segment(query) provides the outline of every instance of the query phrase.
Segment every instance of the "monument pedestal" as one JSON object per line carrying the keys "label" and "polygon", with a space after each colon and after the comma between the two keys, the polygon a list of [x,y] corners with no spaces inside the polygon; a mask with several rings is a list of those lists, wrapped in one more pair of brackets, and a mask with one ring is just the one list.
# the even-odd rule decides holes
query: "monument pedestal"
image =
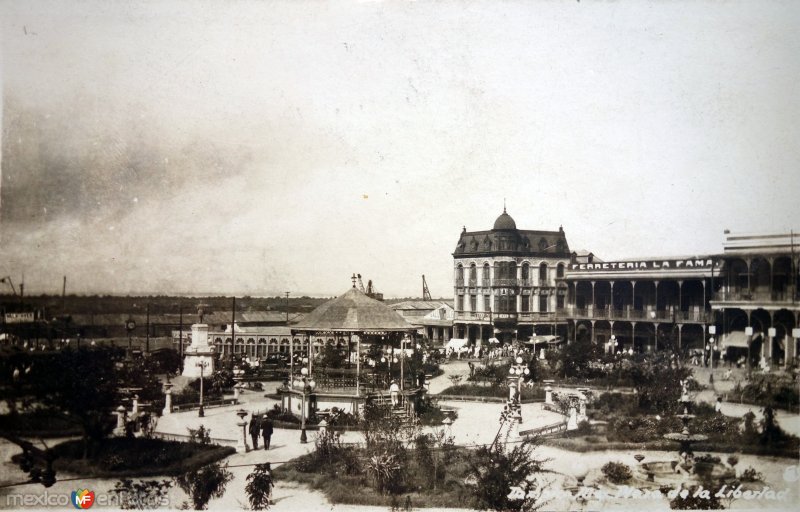
{"label": "monument pedestal", "polygon": [[204,376],[208,376],[214,372],[214,349],[208,343],[208,332],[209,328],[207,324],[192,324],[192,342],[190,346],[186,348],[182,376],[193,378],[200,378],[201,374],[201,363],[204,367],[202,370]]}

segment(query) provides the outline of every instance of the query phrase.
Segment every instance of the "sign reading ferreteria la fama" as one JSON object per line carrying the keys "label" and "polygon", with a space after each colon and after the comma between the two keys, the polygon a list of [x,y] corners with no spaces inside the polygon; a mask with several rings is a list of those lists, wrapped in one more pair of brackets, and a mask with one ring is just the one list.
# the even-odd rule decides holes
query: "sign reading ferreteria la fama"
{"label": "sign reading ferreteria la fama", "polygon": [[691,270],[709,270],[721,268],[722,262],[708,257],[695,257],[697,258],[646,260],[605,262],[587,263],[570,263],[567,269],[571,272],[605,272],[614,271],[619,272],[636,271]]}

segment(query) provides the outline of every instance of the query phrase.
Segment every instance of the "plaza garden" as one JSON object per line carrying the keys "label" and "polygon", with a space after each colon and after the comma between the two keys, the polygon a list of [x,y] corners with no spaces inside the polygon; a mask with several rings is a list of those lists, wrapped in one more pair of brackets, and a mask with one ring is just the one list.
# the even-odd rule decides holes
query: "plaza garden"
{"label": "plaza garden", "polygon": [[[130,500],[122,508],[137,508],[179,491],[188,508],[204,508],[222,498],[235,476],[247,481],[247,506],[255,509],[268,507],[273,486],[294,481],[321,492],[332,503],[397,507],[454,507],[503,510],[533,508],[547,501],[538,496],[547,488],[557,488],[578,495],[582,480],[557,469],[552,453],[610,451],[649,453],[647,460],[611,460],[592,470],[591,486],[612,490],[621,485],[648,486],[652,458],[675,459],[679,445],[664,437],[681,429],[681,389],[689,389],[693,396],[707,391],[709,386],[692,378],[693,370],[668,353],[635,358],[603,355],[578,342],[541,360],[520,349],[520,364],[510,358],[471,360],[468,372],[448,371],[462,362],[443,362],[438,353],[423,346],[404,361],[406,383],[418,396],[412,417],[401,415],[384,400],[367,400],[359,413],[338,410],[313,412],[304,419],[279,404],[287,376],[276,368],[248,368],[244,361],[218,360],[218,369],[204,379],[204,399],[209,406],[217,402],[230,415],[224,426],[210,430],[196,414],[200,382],[189,378],[172,396],[174,407],[187,411],[170,415],[195,422],[165,437],[155,421],[165,404],[164,381],[176,370],[173,356],[163,357],[163,363],[108,348],[8,354],[2,361],[4,412],[0,417],[2,437],[20,448],[10,459],[28,481],[48,488],[64,477],[116,478],[114,491]],[[760,403],[760,418],[751,412],[738,417],[721,415],[710,403],[691,403],[691,433],[704,438],[693,445],[695,459],[687,466],[687,486],[749,485],[753,490],[768,483],[758,464],[738,462],[749,456],[776,456],[796,466],[799,440],[782,429],[775,412],[797,410],[797,393],[792,382],[777,375],[755,375],[731,387],[728,400],[737,403]],[[240,436],[231,407],[225,405],[235,387],[253,403],[272,403],[261,411],[274,420],[277,429],[295,432],[303,426],[310,430],[308,450],[273,468],[245,452],[245,474],[225,465],[238,450],[229,444]],[[571,414],[569,396],[578,385],[587,398],[585,416],[575,428],[550,435],[534,432],[522,437],[516,435],[513,409],[483,419],[484,443],[458,442],[460,429],[467,427],[453,399],[498,411],[510,399],[566,419]],[[381,354],[373,349],[364,356],[373,360],[361,383],[369,396],[381,397],[388,381],[400,378],[401,368],[380,363]],[[341,350],[325,349],[312,376],[330,386],[341,386],[349,366]],[[731,505],[724,500],[692,501],[678,496],[668,500],[673,508],[717,508]],[[420,373],[445,382],[440,393],[428,394],[413,386]],[[549,403],[543,403],[547,388],[556,389]],[[511,488],[524,489],[523,497],[508,494]],[[119,404],[125,405],[124,421],[120,424]],[[662,484],[674,478],[663,471]]]}

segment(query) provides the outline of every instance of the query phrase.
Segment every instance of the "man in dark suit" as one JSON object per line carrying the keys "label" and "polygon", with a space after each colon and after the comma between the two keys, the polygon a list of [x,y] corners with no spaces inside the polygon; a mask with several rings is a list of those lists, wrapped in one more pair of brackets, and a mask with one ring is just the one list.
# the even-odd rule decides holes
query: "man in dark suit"
{"label": "man in dark suit", "polygon": [[270,446],[271,437],[273,433],[273,423],[271,419],[266,415],[264,415],[261,424],[261,430],[264,442],[265,450],[268,450]]}
{"label": "man in dark suit", "polygon": [[260,433],[261,427],[259,418],[255,415],[253,415],[250,421],[248,430],[252,440],[254,450],[258,450],[258,440]]}

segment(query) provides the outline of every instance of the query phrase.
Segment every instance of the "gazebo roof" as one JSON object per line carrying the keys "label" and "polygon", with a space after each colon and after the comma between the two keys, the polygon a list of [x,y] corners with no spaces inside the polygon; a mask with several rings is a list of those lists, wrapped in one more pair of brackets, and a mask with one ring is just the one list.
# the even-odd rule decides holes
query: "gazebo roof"
{"label": "gazebo roof", "polygon": [[317,331],[371,332],[396,331],[411,331],[416,329],[410,324],[398,313],[383,303],[368,296],[357,288],[352,288],[344,294],[321,305],[305,316],[302,320],[292,327],[292,331],[312,332]]}

